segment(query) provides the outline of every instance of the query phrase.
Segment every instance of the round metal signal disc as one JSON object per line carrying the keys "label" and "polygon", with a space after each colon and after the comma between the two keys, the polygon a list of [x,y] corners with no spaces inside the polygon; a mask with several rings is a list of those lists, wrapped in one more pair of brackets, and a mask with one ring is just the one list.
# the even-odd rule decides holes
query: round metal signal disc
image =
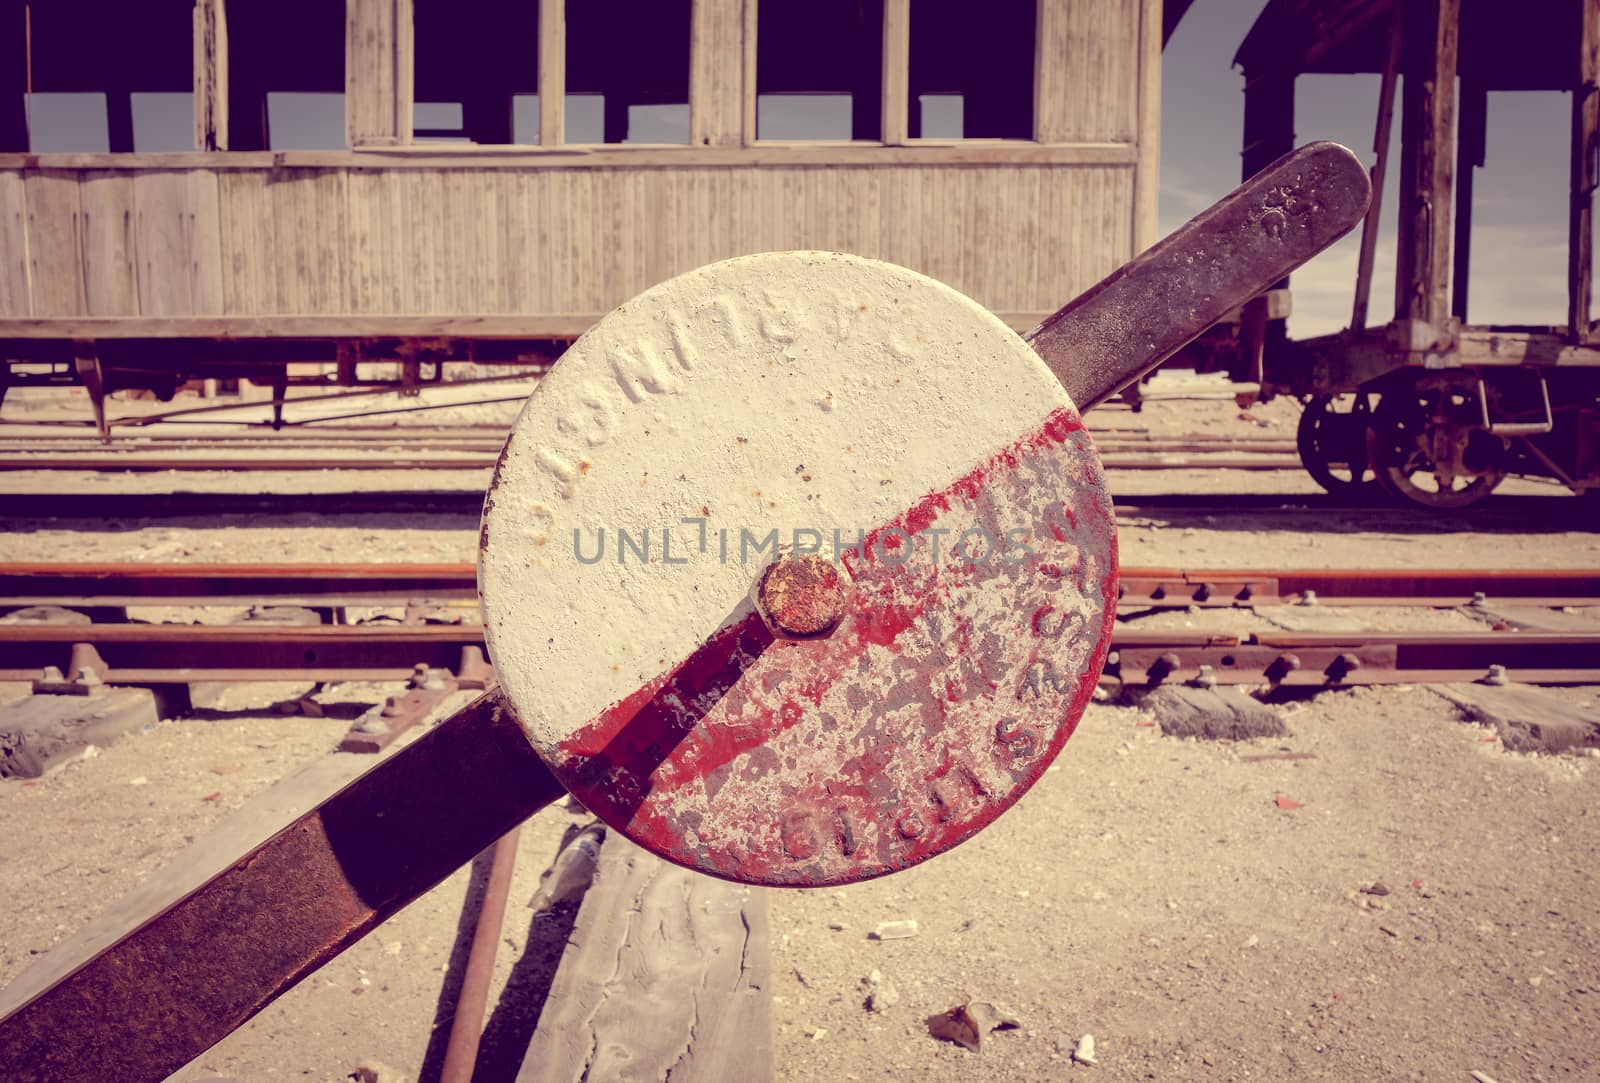
{"label": "round metal signal disc", "polygon": [[[956,845],[995,819],[1038,779],[1078,722],[1102,670],[1116,608],[1116,531],[1098,460],[1071,401],[1027,344],[978,304],[940,283],[900,267],[855,257],[811,252],[748,256],[700,268],[651,289],[604,318],[568,351],[530,398],[512,430],[485,503],[479,573],[488,643],[498,678],[534,746],[569,790],[618,831],[670,860],[728,879],[772,885],[818,885],[863,879],[907,867]],[[762,579],[792,614],[776,621],[756,608]],[[767,574],[778,554],[812,558],[801,574]]]}

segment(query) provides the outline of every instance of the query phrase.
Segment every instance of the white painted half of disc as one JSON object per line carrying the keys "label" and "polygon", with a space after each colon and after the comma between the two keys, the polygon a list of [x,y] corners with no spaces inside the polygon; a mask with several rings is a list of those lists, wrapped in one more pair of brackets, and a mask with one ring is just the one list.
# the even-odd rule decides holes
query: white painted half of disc
{"label": "white painted half of disc", "polygon": [[825,554],[892,520],[928,494],[949,485],[1071,403],[1038,356],[994,315],[950,286],[896,265],[837,253],[783,252],[742,257],[698,268],[652,288],[603,318],[568,351],[532,394],[513,427],[485,504],[479,572],[487,639],[497,675],[537,750],[553,758],[563,740],[694,652],[747,605],[751,586],[773,551],[756,547],[775,530],[781,543],[818,544]]}

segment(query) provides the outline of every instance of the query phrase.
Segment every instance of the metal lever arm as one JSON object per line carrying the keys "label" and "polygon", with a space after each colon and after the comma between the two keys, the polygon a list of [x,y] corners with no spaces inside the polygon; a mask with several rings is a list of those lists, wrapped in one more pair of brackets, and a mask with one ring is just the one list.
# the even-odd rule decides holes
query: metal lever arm
{"label": "metal lever arm", "polygon": [[1367,170],[1350,150],[1333,142],[1316,142],[1285,155],[1198,216],[1062,308],[1025,337],[1063,385],[1081,412],[1092,408],[1161,363],[1224,316],[1338,240],[1362,221],[1371,196]]}
{"label": "metal lever arm", "polygon": [[492,690],[156,914],[124,914],[92,942],[106,946],[72,970],[28,974],[4,991],[0,1012],[0,1076],[6,1083],[162,1079],[187,1063],[413,899],[430,889],[502,834],[566,792],[539,760],[500,692]]}

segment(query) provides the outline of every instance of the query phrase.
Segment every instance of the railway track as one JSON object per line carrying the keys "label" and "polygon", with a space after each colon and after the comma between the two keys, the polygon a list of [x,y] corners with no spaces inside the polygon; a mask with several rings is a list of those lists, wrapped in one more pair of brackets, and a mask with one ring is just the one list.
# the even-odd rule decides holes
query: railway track
{"label": "railway track", "polygon": [[[492,426],[440,429],[371,426],[327,428],[272,434],[141,435],[107,444],[88,434],[43,433],[26,437],[0,436],[0,471],[182,472],[253,471],[492,470],[504,440],[504,428]],[[1222,437],[1202,435],[1171,438],[1113,431],[1095,434],[1105,467],[1115,470],[1225,469],[1232,470],[1300,470],[1293,440],[1251,435]]]}
{"label": "railway track", "polygon": [[[0,493],[0,520],[47,519],[90,521],[207,518],[223,515],[297,519],[310,514],[348,520],[355,517],[430,514],[469,517],[475,525],[484,504],[482,488],[444,485],[432,488],[359,487],[342,485],[336,490],[304,492],[230,492],[189,489],[155,492],[122,492],[62,487],[53,491],[12,491]],[[1376,503],[1362,495],[1336,495],[1319,492],[1221,493],[1172,491],[1113,495],[1118,518],[1158,516],[1171,520],[1186,516],[1234,514],[1270,515],[1281,529],[1325,530],[1330,512],[1357,514],[1372,520],[1369,529],[1415,530],[1418,519],[1411,507]],[[1573,514],[1577,503],[1569,495],[1552,487],[1548,494],[1496,493],[1469,508],[1428,513],[1428,527],[1449,530],[1468,523],[1474,529],[1581,529],[1586,525]]]}
{"label": "railway track", "polygon": [[[13,564],[0,569],[0,665],[0,681],[73,681],[93,669],[93,681],[128,684],[274,680],[406,680],[425,670],[484,680],[483,638],[476,620],[476,571],[471,564],[383,565],[243,565]],[[1479,679],[1492,672],[1532,683],[1600,683],[1600,622],[1570,612],[1600,606],[1600,576],[1589,570],[1498,571],[1194,570],[1129,567],[1122,571],[1119,610],[1125,616],[1171,608],[1376,607],[1460,609],[1482,625],[1482,632],[1272,631],[1243,633],[1143,631],[1126,620],[1115,637],[1108,675],[1132,683],[1186,682],[1312,686]],[[255,610],[265,617],[277,606],[316,610],[325,623],[286,625],[265,620],[236,624],[139,623],[128,619],[132,610],[176,606]],[[399,618],[347,624],[351,609],[402,610]],[[91,615],[94,622],[59,623],[64,610]]]}

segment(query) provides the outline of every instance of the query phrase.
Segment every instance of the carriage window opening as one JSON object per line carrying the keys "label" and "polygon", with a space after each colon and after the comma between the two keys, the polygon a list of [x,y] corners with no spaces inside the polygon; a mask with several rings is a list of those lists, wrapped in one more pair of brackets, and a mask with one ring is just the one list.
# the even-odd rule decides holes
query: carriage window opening
{"label": "carriage window opening", "polygon": [[192,92],[136,92],[130,96],[135,151],[180,152],[194,149],[194,101]]}
{"label": "carriage window opening", "polygon": [[917,126],[919,137],[930,139],[960,139],[963,135],[964,100],[962,94],[922,94],[917,97],[917,120],[909,122]]}
{"label": "carriage window opening", "polygon": [[757,7],[757,139],[792,140],[876,141],[881,139],[883,18],[883,0],[768,0]]}
{"label": "carriage window opening", "polygon": [[762,94],[757,99],[757,125],[759,138],[777,140],[823,140],[838,141],[851,139],[853,108],[853,100],[850,94]]}
{"label": "carriage window opening", "polygon": [[1036,5],[1034,0],[992,0],[979,11],[973,5],[956,0],[916,0],[911,9],[909,52],[909,94],[913,107],[908,118],[908,135],[913,138],[939,138],[1032,139],[1033,133],[1034,58],[1036,34]]}
{"label": "carriage window opening", "polygon": [[414,140],[422,142],[457,142],[465,140],[463,105],[459,102],[414,102],[412,123]]}
{"label": "carriage window opening", "polygon": [[311,150],[343,149],[346,145],[345,100],[344,94],[273,91],[265,94],[269,148]]}
{"label": "carriage window opening", "polygon": [[127,152],[137,150],[187,150],[193,147],[192,107],[177,130],[179,142],[161,118],[169,107],[183,108],[192,102],[192,0],[157,0],[135,5],[115,0],[38,0],[30,5],[0,4],[0,81],[7,99],[0,109],[0,151],[69,152]]}
{"label": "carriage window opening", "polygon": [[534,145],[539,143],[540,136],[539,97],[537,93],[512,95],[512,123],[513,127],[512,142],[521,145]]}
{"label": "carriage window opening", "polygon": [[1468,266],[1468,316],[1471,324],[1561,326],[1567,320],[1567,267],[1569,188],[1570,93],[1533,91],[1489,92],[1485,133],[1485,164],[1475,171],[1471,211],[1471,242]]}
{"label": "carriage window opening", "polygon": [[25,95],[30,151],[38,153],[72,152],[85,153],[105,152],[110,151],[106,94],[90,92],[47,92]]}
{"label": "carriage window opening", "polygon": [[690,113],[688,103],[674,104],[637,104],[629,106],[627,143],[656,144],[687,144],[689,140]]}
{"label": "carriage window opening", "polygon": [[604,125],[605,97],[600,94],[569,94],[564,97],[564,142],[575,144],[591,144],[605,142]]}
{"label": "carriage window opening", "polygon": [[[568,143],[688,143],[688,119],[691,13],[690,0],[613,0],[609,3],[568,4],[566,15],[566,131],[563,140]],[[594,103],[586,99],[598,99],[599,131],[595,132]]]}
{"label": "carriage window opening", "polygon": [[227,7],[228,67],[228,145],[230,150],[297,149],[343,149],[347,144],[345,125],[345,6],[320,0],[229,0]]}
{"label": "carriage window opening", "polygon": [[[414,97],[419,109],[426,103],[431,108],[417,118],[414,134],[417,139],[465,139],[477,144],[537,143],[537,122],[531,139],[518,132],[518,99],[538,93],[538,3],[533,0],[415,0],[413,11],[414,47]],[[454,104],[461,114],[453,121],[439,121],[445,104]]]}

